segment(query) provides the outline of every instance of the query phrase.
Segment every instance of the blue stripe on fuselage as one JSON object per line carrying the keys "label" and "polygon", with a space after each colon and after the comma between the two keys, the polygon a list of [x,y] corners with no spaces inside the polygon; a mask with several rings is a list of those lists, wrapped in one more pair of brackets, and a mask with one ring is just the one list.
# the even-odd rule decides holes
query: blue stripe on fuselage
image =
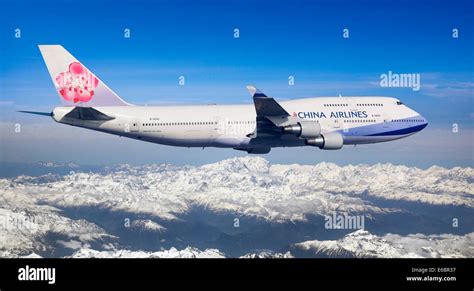
{"label": "blue stripe on fuselage", "polygon": [[412,133],[420,131],[426,127],[427,126],[427,123],[411,127],[395,130],[366,135],[367,136],[384,136],[399,135],[403,135]]}
{"label": "blue stripe on fuselage", "polygon": [[[378,123],[367,125],[357,127],[349,128],[349,132],[344,132],[344,130],[338,130],[344,136],[381,136],[388,136],[406,135],[414,133],[420,131],[426,127],[428,123],[419,123],[415,125],[411,126],[406,126],[409,124],[404,124],[405,122],[392,122],[388,125],[385,123]],[[406,120],[407,122],[418,117],[412,117]]]}

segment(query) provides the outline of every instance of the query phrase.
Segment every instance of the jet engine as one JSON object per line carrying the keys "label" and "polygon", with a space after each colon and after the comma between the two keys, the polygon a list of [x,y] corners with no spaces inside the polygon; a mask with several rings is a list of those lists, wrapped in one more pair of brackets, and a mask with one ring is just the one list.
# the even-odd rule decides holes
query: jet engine
{"label": "jet engine", "polygon": [[300,122],[299,120],[296,124],[288,125],[283,127],[283,132],[288,133],[294,134],[299,137],[306,138],[315,138],[319,136],[321,131],[321,128],[319,123],[315,121],[301,120]]}
{"label": "jet engine", "polygon": [[315,138],[312,138],[306,139],[306,144],[309,145],[319,147],[320,149],[329,150],[334,150],[341,149],[343,145],[343,138],[341,134],[336,132],[334,132],[330,133],[322,134]]}

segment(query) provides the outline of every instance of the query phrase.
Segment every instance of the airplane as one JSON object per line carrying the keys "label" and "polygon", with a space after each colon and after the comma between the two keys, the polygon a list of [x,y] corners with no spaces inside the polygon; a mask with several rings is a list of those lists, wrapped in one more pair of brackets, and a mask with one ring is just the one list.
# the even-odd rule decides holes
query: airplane
{"label": "airplane", "polygon": [[274,147],[296,147],[309,146],[327,150],[339,150],[345,145],[367,144],[391,141],[406,137],[423,130],[429,124],[424,117],[395,98],[387,97],[325,97],[297,99],[278,102],[253,86],[246,86],[253,99],[253,104],[243,105],[146,106],[131,105],[119,96],[60,45],[38,45],[54,85],[61,99],[63,106],[55,107],[51,113],[28,111],[20,112],[51,116],[56,122],[143,141],[172,146],[185,147],[206,147],[229,148],[246,152],[250,154],[267,154]]}

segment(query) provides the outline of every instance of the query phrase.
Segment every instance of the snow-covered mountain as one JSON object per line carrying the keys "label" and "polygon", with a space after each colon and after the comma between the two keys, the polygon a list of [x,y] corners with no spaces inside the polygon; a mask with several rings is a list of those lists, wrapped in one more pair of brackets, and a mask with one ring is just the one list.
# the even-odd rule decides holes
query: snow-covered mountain
{"label": "snow-covered mountain", "polygon": [[[303,254],[307,257],[358,258],[453,258],[474,257],[474,232],[464,236],[450,235],[432,235],[428,236],[419,234],[404,236],[389,234],[380,237],[363,230],[359,230],[345,236],[339,240],[307,241],[291,245],[290,250],[285,253],[276,253],[270,250],[261,251],[246,254],[239,257],[252,259],[265,258],[294,258],[294,253]],[[225,258],[226,254],[216,249],[206,249],[202,251],[193,247],[188,247],[180,251],[175,248],[153,252],[124,250],[116,250],[100,251],[88,248],[81,248],[67,258]],[[33,253],[21,257],[28,258],[40,258],[38,254]]]}
{"label": "snow-covered mountain", "polygon": [[282,259],[294,258],[294,256],[288,251],[285,253],[276,253],[272,251],[259,251],[261,252],[251,253],[245,254],[244,256],[240,256],[240,258],[258,259],[262,258],[263,259],[275,258]]}
{"label": "snow-covered mountain", "polygon": [[[225,254],[216,249],[207,249],[203,251],[193,247],[188,247],[182,250],[178,250],[175,248],[171,248],[168,250],[164,250],[155,252],[123,250],[103,251],[99,251],[91,249],[81,249],[75,252],[70,256],[65,257],[68,258],[226,258]],[[263,251],[256,253],[250,253],[240,257],[241,258],[248,258],[252,259],[261,258],[293,258],[290,252],[284,253],[275,253],[271,251]],[[34,253],[26,256],[22,256],[22,258],[42,258],[38,255]]]}
{"label": "snow-covered mountain", "polygon": [[40,204],[35,197],[35,193],[18,191],[6,191],[3,188],[0,193],[0,257],[14,257],[28,254],[34,252],[54,253],[55,248],[54,243],[60,243],[64,241],[68,241],[75,242],[77,247],[89,246],[93,242],[109,243],[115,240],[114,236],[108,234],[100,227],[83,219],[76,220],[63,216],[58,208],[52,206]]}
{"label": "snow-covered mountain", "polygon": [[322,241],[314,240],[295,244],[291,247],[293,251],[307,252],[316,256],[333,257],[381,258],[451,258],[474,257],[474,232],[464,236],[450,235],[431,235],[413,234],[406,236],[401,236],[394,234],[387,234],[381,237],[371,234],[367,231],[363,230],[359,230],[351,233],[338,240],[330,240]]}
{"label": "snow-covered mountain", "polygon": [[[195,207],[202,207],[216,214],[230,214],[234,217],[251,217],[278,224],[293,223],[307,223],[308,216],[330,215],[335,212],[346,214],[380,215],[404,212],[401,208],[388,207],[371,201],[380,198],[389,201],[414,202],[429,205],[461,207],[471,210],[474,206],[474,169],[432,167],[426,170],[388,164],[346,166],[342,167],[329,163],[321,163],[313,166],[295,165],[273,165],[261,157],[245,157],[225,160],[217,163],[196,167],[191,166],[151,165],[138,166],[122,165],[108,167],[99,172],[71,172],[65,175],[51,174],[39,176],[21,176],[0,179],[0,257],[24,256],[34,253],[48,256],[114,256],[121,252],[117,237],[92,222],[77,216],[71,217],[64,209],[84,208],[137,214],[139,218],[132,220],[129,227],[134,230],[158,235],[172,231],[163,226],[162,221],[178,221]],[[363,233],[357,233],[336,241],[313,241],[319,253],[333,254],[347,252],[356,256],[365,256],[371,252],[370,243],[378,242],[378,237]],[[425,238],[414,236],[399,237],[399,241],[409,240],[426,243],[427,250],[435,256],[472,256],[472,252],[448,252],[443,248],[452,243],[452,237]],[[402,256],[413,253],[420,254],[419,250],[413,250],[408,247],[397,249],[396,235],[386,235],[380,244],[389,246],[393,256]],[[170,256],[199,256],[201,251],[183,246],[181,251],[170,249],[166,252]],[[262,252],[247,252],[245,257],[285,256],[277,252]],[[165,250],[144,251],[145,256],[166,256]],[[354,248],[348,247],[350,241],[356,241],[364,246],[359,252]],[[122,251],[124,255],[141,256],[142,252],[133,247],[133,251]],[[460,246],[472,246],[472,235],[466,235],[458,240],[471,242]],[[222,254],[211,246],[203,255]],[[296,245],[296,249],[301,249],[306,242]],[[447,243],[432,244],[434,240]]]}
{"label": "snow-covered mountain", "polygon": [[109,209],[151,214],[164,219],[174,219],[176,213],[185,213],[195,204],[217,211],[228,211],[262,218],[273,221],[302,221],[306,219],[305,214],[330,214],[336,211],[343,213],[381,213],[398,211],[394,209],[379,207],[366,201],[367,197],[382,198],[391,200],[410,201],[440,205],[462,205],[474,209],[474,168],[460,168],[446,169],[439,167],[432,167],[426,170],[388,164],[347,166],[342,167],[329,163],[321,163],[314,166],[290,165],[272,165],[261,157],[243,157],[230,159],[200,167],[160,165],[135,166],[121,165],[109,169],[107,174],[89,173],[75,173],[63,176],[51,175],[36,177],[21,176],[10,179],[0,179],[0,191],[7,194],[20,193],[27,195],[40,202],[60,207],[91,206]]}
{"label": "snow-covered mountain", "polygon": [[216,249],[207,249],[201,252],[198,248],[188,247],[182,250],[177,250],[176,248],[172,248],[168,250],[159,251],[155,252],[135,251],[126,250],[104,251],[98,251],[90,249],[80,249],[69,257],[76,258],[225,258],[225,255]]}

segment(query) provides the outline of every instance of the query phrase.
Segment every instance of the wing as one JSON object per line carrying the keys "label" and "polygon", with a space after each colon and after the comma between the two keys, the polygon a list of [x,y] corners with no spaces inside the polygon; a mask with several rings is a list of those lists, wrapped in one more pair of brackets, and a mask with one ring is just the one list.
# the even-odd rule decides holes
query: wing
{"label": "wing", "polygon": [[256,138],[258,136],[259,138],[266,137],[274,137],[283,135],[282,126],[288,124],[293,118],[282,106],[271,97],[269,97],[255,87],[253,86],[246,86],[251,95],[252,95],[256,111],[256,131],[248,135],[248,137]]}

